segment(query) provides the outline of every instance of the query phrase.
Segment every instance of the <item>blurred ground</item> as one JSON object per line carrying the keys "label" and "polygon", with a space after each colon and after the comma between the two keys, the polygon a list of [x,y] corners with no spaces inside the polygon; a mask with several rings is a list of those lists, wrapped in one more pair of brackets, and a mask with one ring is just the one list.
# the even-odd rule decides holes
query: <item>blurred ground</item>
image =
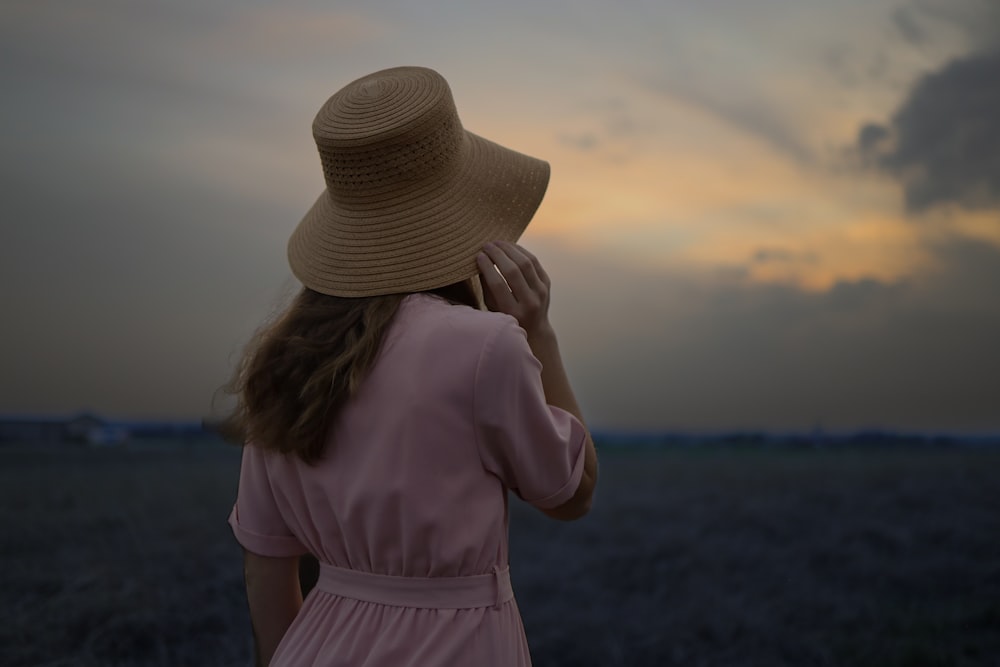
{"label": "blurred ground", "polygon": [[[854,667],[997,666],[1000,658],[1000,451],[981,449],[853,449],[845,450],[710,448],[693,450],[601,452],[601,481],[593,512],[579,523],[559,524],[512,499],[511,556],[514,585],[536,666],[683,665],[687,667],[844,665]],[[240,553],[225,522],[235,491],[239,451],[203,443],[113,450],[0,448],[0,666],[113,666],[246,665],[248,628],[242,587]]]}

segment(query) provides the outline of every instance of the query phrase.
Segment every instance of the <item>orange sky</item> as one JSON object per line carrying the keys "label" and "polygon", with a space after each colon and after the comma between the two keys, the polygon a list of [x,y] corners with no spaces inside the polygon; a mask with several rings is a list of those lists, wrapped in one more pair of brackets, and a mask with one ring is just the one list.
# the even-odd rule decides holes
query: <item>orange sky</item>
{"label": "orange sky", "polygon": [[[1000,152],[989,144],[1000,110],[962,121],[973,105],[961,96],[990,88],[967,77],[990,76],[1000,44],[1000,10],[977,0],[850,0],[822,3],[764,0],[634,3],[593,0],[486,3],[297,0],[280,6],[187,0],[140,6],[121,0],[88,3],[12,1],[0,8],[6,124],[4,216],[11,236],[0,248],[6,313],[5,350],[17,349],[0,384],[0,412],[98,411],[149,416],[201,416],[242,342],[292,284],[285,260],[285,240],[324,186],[309,126],[326,97],[357,76],[402,63],[432,67],[447,77],[467,129],[552,163],[551,187],[524,240],[551,266],[569,366],[595,424],[618,428],[807,427],[812,424],[976,428],[1000,424],[989,392],[1000,314],[988,286],[1000,248],[995,174],[977,156]],[[967,160],[938,166],[942,153],[922,149],[896,117],[902,111],[956,115],[956,121],[928,126],[951,142],[978,131]],[[881,156],[902,140],[925,161],[901,171],[861,150],[858,133],[871,122],[891,134]],[[956,101],[917,94],[928,80],[950,85]],[[979,189],[963,190],[947,177],[959,172]],[[867,395],[850,378],[871,372]]]}
{"label": "orange sky", "polygon": [[[438,68],[451,82],[467,128],[553,163],[553,179],[546,202],[527,238],[545,236],[651,265],[707,270],[741,268],[750,280],[788,283],[808,289],[826,289],[840,280],[870,278],[892,281],[921,270],[930,261],[920,246],[935,224],[915,225],[906,217],[900,183],[860,167],[853,148],[861,125],[888,118],[917,78],[968,48],[952,28],[936,24],[936,40],[918,48],[890,30],[891,3],[845,3],[838,9],[793,10],[787,2],[756,13],[731,2],[695,10],[668,3],[644,17],[623,18],[612,5],[594,5],[595,17],[574,16],[577,33],[563,27],[550,36],[555,53],[536,38],[545,20],[533,26],[515,12],[479,10],[452,17],[460,34],[449,44],[446,25],[421,33],[426,17],[399,15],[361,5],[348,9],[254,8],[234,14],[190,44],[195,58],[210,56],[231,64],[238,54],[275,69],[275,76],[253,89],[281,112],[274,125],[249,142],[245,131],[221,132],[210,126],[171,143],[160,155],[188,167],[194,162],[220,187],[299,205],[322,187],[304,126],[328,90],[368,70],[405,60]],[[314,67],[296,71],[296,57],[309,58],[324,42],[336,57],[321,76]],[[947,228],[964,232],[977,226],[961,211],[950,213]],[[715,38],[697,42],[689,33],[697,27]],[[460,51],[474,41],[477,50]]]}

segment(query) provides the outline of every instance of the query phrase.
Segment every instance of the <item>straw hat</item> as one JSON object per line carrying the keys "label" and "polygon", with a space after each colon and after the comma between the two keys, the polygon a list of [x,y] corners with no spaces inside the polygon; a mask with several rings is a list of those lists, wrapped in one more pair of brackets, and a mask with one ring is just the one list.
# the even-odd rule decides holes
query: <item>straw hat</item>
{"label": "straw hat", "polygon": [[288,255],[293,274],[307,287],[332,296],[355,297],[427,290],[468,279],[477,273],[475,257],[487,241],[498,239],[513,241],[519,237],[539,206],[550,178],[548,163],[507,149],[463,129],[447,82],[435,71],[415,66],[383,70],[352,82],[331,97],[315,116],[313,130],[327,187],[297,227],[289,240]]}

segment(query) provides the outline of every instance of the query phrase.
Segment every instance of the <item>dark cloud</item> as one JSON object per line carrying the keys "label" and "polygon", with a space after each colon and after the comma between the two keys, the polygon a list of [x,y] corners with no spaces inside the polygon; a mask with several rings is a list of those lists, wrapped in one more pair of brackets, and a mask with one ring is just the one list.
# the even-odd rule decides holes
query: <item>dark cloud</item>
{"label": "dark cloud", "polygon": [[941,28],[955,29],[966,39],[970,51],[990,50],[1000,45],[1000,4],[993,0],[911,0],[896,9],[891,16],[892,22],[900,35],[912,46],[920,48],[936,42]]}
{"label": "dark cloud", "polygon": [[753,262],[762,264],[771,263],[790,263],[794,262],[807,263],[815,263],[818,258],[815,253],[806,253],[794,252],[784,248],[772,247],[761,247],[754,252],[751,258]]}
{"label": "dark cloud", "polygon": [[870,155],[879,151],[885,146],[891,136],[889,130],[885,127],[878,124],[873,123],[863,126],[859,132],[858,139],[858,143],[864,154]]}
{"label": "dark cloud", "polygon": [[895,27],[908,43],[917,46],[921,46],[927,42],[929,38],[927,31],[920,23],[913,8],[904,6],[896,9],[892,15],[892,21]]}
{"label": "dark cloud", "polygon": [[914,84],[896,112],[888,122],[867,124],[858,131],[857,146],[867,162],[897,178],[903,186],[907,209],[919,213],[939,205],[955,204],[974,209],[993,208],[1000,204],[1000,85],[1000,4],[991,0],[912,0],[894,10],[891,20],[900,36],[910,45],[921,50],[942,42],[942,35],[959,35],[967,44],[967,53],[926,74]]}
{"label": "dark cloud", "polygon": [[859,131],[858,145],[864,156],[879,168],[898,178],[904,187],[906,204],[910,211],[920,212],[937,205],[953,203],[972,208],[985,208],[1000,205],[1000,59],[1000,49],[959,58],[918,81],[905,101],[887,125],[869,124]]}
{"label": "dark cloud", "polygon": [[825,292],[809,293],[786,286],[753,284],[719,277],[694,277],[662,272],[642,272],[601,261],[599,255],[579,256],[551,246],[540,249],[553,277],[553,310],[572,376],[594,426],[625,428],[725,429],[732,428],[807,429],[818,422],[833,430],[872,427],[920,429],[993,430],[1000,428],[1000,356],[994,352],[1000,336],[1000,303],[994,297],[995,286],[1000,284],[1000,248],[969,241],[953,240],[933,248],[939,267],[894,285],[872,280],[841,282]]}
{"label": "dark cloud", "polygon": [[596,148],[600,142],[595,133],[587,132],[572,134],[560,134],[558,138],[561,144],[586,152],[591,151]]}

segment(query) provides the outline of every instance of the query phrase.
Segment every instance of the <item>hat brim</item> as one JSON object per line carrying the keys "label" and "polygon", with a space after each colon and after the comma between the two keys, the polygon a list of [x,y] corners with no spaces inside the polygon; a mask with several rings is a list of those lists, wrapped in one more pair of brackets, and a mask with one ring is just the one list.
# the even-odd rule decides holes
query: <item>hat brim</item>
{"label": "hat brim", "polygon": [[479,273],[475,258],[487,241],[497,240],[516,241],[532,219],[548,187],[550,168],[547,162],[510,150],[466,130],[461,155],[449,177],[371,195],[361,199],[338,201],[325,189],[294,231],[288,243],[288,258],[293,273],[306,287],[322,293],[343,297],[361,297],[429,290],[465,280]]}

